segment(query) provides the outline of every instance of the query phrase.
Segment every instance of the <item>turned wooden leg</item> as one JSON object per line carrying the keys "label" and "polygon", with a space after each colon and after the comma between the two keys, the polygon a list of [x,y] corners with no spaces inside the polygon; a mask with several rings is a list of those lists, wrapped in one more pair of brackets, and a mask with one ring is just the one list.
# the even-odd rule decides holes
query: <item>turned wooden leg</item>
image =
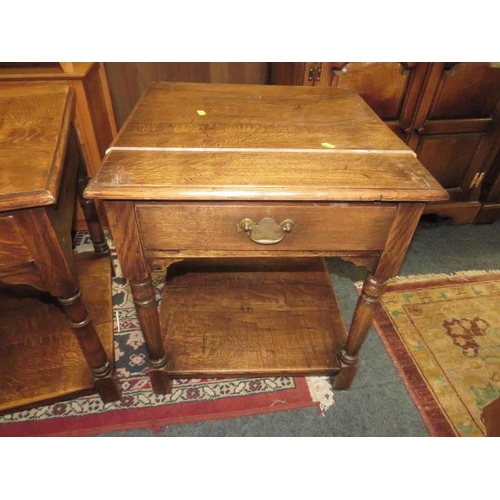
{"label": "turned wooden leg", "polygon": [[63,306],[63,310],[69,320],[87,363],[95,379],[95,388],[105,404],[115,401],[120,400],[121,396],[120,390],[111,365],[82,299],[80,289],[74,294],[67,298],[60,297],[56,299]]}
{"label": "turned wooden leg", "polygon": [[[53,222],[51,207],[41,207],[22,211],[18,215],[18,223],[28,247],[33,256],[48,292],[59,301],[72,326],[86,361],[95,379],[95,388],[105,403],[120,400],[120,389],[114,377],[112,362],[108,358],[82,299],[81,299],[76,268],[74,264],[70,238],[59,238]],[[73,193],[70,199],[74,199]]]}
{"label": "turned wooden leg", "polygon": [[341,368],[339,372],[333,379],[333,389],[348,389],[351,385],[358,368],[359,351],[373,321],[375,312],[388,280],[397,273],[401,265],[425,205],[418,203],[400,203],[384,249],[373,273],[369,273],[364,283],[362,291],[357,303],[344,349],[340,352],[339,357]]}
{"label": "turned wooden leg", "polygon": [[363,285],[362,292],[357,302],[345,347],[341,352],[339,358],[341,366],[341,370],[336,376],[333,382],[333,389],[348,389],[351,385],[358,368],[359,351],[364,340],[373,321],[376,308],[384,291],[387,281],[379,281],[369,273]]}
{"label": "turned wooden leg", "polygon": [[172,390],[172,379],[167,375],[168,359],[163,346],[158,308],[155,297],[154,289],[146,260],[141,245],[141,238],[137,224],[133,202],[123,201],[104,201],[104,206],[124,276],[129,279],[138,317],[145,340],[150,362],[150,378],[153,390],[157,394],[169,394]]}
{"label": "turned wooden leg", "polygon": [[80,197],[80,205],[82,208],[89,230],[91,240],[96,254],[98,255],[105,256],[110,254],[110,250],[100,223],[98,217],[96,207],[92,200],[87,200]]}
{"label": "turned wooden leg", "polygon": [[150,369],[150,377],[153,390],[156,394],[168,394],[172,392],[172,380],[168,375],[166,371],[168,368],[168,359],[163,347],[158,310],[154,289],[150,275],[146,279],[138,281],[129,280],[139,320],[145,340],[149,355]]}
{"label": "turned wooden leg", "polygon": [[[89,231],[91,240],[96,254],[104,256],[110,254],[110,250],[106,240],[102,226],[99,219],[98,214],[94,200],[86,199],[84,197],[84,191],[88,184],[88,177],[85,165],[82,157],[80,153],[79,157],[78,168],[78,177],[77,188],[79,200]],[[76,137],[73,137],[73,139],[77,143]]]}

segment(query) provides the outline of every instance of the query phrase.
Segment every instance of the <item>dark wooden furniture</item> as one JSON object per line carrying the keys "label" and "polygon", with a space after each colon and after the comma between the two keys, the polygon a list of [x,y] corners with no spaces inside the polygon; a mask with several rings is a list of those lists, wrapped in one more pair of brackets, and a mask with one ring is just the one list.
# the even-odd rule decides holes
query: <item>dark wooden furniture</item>
{"label": "dark wooden furniture", "polygon": [[482,202],[481,208],[474,222],[478,224],[483,224],[492,223],[500,218],[500,151],[499,151],[492,163],[491,167],[486,174],[481,185],[481,196],[480,198]]}
{"label": "dark wooden furniture", "polygon": [[329,86],[355,89],[378,115],[416,153],[419,160],[450,194],[448,202],[426,204],[425,213],[436,213],[444,217],[451,217],[455,223],[470,223],[474,221],[483,203],[491,201],[481,188],[500,146],[500,64],[487,62],[435,63],[358,62],[342,63],[271,63],[271,83],[279,84],[317,86]]}
{"label": "dark wooden furniture", "polygon": [[[2,284],[0,296],[0,411],[31,406],[84,392],[97,390],[104,402],[116,401],[120,396],[113,369],[113,334],[111,312],[110,263],[109,250],[92,201],[81,200],[97,255],[93,257],[84,256],[75,265],[72,249],[71,226],[76,191],[83,192],[87,183],[87,174],[72,124],[75,104],[75,93],[71,87],[31,85],[0,89],[0,280]],[[79,281],[79,273],[85,285],[84,296]]]}
{"label": "dark wooden furniture", "polygon": [[486,430],[486,435],[489,437],[500,437],[500,398],[498,398],[485,406],[481,414],[481,418],[485,426]]}
{"label": "dark wooden furniture", "polygon": [[[155,393],[169,392],[172,377],[335,374],[335,388],[349,388],[357,369],[358,353],[372,320],[374,309],[388,279],[397,273],[425,203],[446,199],[448,195],[416,159],[414,153],[398,139],[353,90],[275,86],[157,83],[151,86],[114,142],[104,162],[84,193],[88,198],[103,200],[124,275],[129,279],[149,353],[151,377]],[[347,335],[322,256],[338,256],[370,269]],[[160,313],[157,307],[150,276],[153,268],[168,266]]]}

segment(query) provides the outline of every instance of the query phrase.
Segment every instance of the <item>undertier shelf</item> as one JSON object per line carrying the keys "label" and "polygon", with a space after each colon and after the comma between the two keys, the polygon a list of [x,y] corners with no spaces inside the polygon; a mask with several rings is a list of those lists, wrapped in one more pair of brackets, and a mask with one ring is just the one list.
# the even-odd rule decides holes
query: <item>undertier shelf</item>
{"label": "undertier shelf", "polygon": [[190,259],[172,264],[168,269],[161,302],[160,317],[164,345],[169,359],[168,373],[175,378],[245,376],[265,376],[331,374],[339,372],[338,352],[345,342],[346,330],[325,263],[323,258],[298,258],[294,259],[266,258],[245,259],[229,258],[225,259]]}
{"label": "undertier shelf", "polygon": [[[93,377],[80,348],[72,327],[57,301],[47,293],[38,291],[28,286],[2,286],[0,290],[0,358],[2,362],[0,366],[0,413],[46,404],[78,395],[95,392]],[[111,267],[109,258],[97,257],[92,253],[75,255],[83,298],[109,359],[114,359],[111,277]]]}

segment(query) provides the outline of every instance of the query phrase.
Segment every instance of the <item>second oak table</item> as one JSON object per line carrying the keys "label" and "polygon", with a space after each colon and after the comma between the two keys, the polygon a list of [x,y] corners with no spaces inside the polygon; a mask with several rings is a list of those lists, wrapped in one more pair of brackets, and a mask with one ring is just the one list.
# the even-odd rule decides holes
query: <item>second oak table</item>
{"label": "second oak table", "polygon": [[[155,83],[149,88],[118,135],[85,193],[87,197],[103,200],[121,266],[129,281],[149,354],[151,380],[155,393],[169,393],[173,378],[331,374],[335,389],[349,389],[357,370],[359,352],[386,282],[398,272],[426,202],[446,200],[447,194],[416,158],[414,154],[375,114],[355,92],[347,89],[213,84]],[[335,256],[367,267],[369,271],[347,333],[324,262],[324,256]],[[160,311],[156,301],[150,273],[161,266],[167,269]]]}

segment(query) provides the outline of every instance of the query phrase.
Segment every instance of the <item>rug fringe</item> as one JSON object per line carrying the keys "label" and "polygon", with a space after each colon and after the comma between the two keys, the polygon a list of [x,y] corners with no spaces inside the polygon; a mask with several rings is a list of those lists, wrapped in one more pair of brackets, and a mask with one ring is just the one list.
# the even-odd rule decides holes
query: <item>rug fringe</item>
{"label": "rug fringe", "polygon": [[[500,275],[500,269],[493,269],[489,270],[477,270],[461,271],[454,273],[425,274],[419,275],[396,276],[388,281],[388,284],[401,284],[413,282],[436,280],[460,278],[464,278],[483,275],[499,273]],[[361,288],[364,282],[362,281],[354,282],[355,288]]]}
{"label": "rug fringe", "polygon": [[319,411],[324,417],[327,409],[335,403],[330,377],[326,376],[307,376],[306,380],[313,402],[319,403]]}

